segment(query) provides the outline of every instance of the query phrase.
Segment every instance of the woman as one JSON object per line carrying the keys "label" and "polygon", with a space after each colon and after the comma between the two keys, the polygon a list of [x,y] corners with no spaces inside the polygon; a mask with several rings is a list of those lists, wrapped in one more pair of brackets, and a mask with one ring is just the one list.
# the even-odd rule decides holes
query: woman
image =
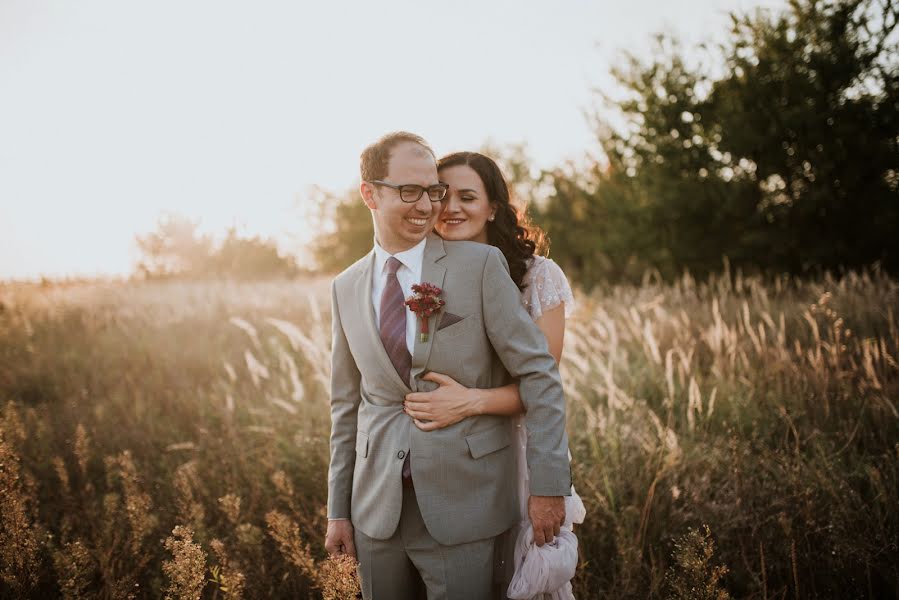
{"label": "woman", "polygon": [[[509,190],[499,168],[492,159],[476,152],[459,152],[442,157],[438,163],[440,180],[450,185],[434,230],[446,240],[466,240],[495,245],[502,251],[509,265],[511,277],[522,292],[522,303],[547,339],[549,350],[558,364],[561,358],[566,318],[573,312],[573,294],[564,273],[551,259],[535,254],[541,238],[538,230],[524,227],[519,221],[517,212],[510,202]],[[493,389],[471,389],[442,374],[432,372],[423,377],[440,385],[433,392],[407,394],[405,409],[420,429],[428,431],[449,426],[469,416],[480,414],[508,415],[514,417],[518,434],[518,477],[521,520],[527,519],[528,475],[525,451],[527,436],[523,416],[524,410],[516,383]]]}

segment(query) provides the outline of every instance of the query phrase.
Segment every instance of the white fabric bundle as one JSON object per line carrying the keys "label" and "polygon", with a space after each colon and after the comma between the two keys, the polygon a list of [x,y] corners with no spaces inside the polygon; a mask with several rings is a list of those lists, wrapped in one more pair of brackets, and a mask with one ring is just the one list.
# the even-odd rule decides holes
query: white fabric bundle
{"label": "white fabric bundle", "polygon": [[517,567],[507,592],[508,597],[515,600],[574,600],[570,579],[574,577],[578,559],[577,546],[577,539],[572,531],[574,523],[582,523],[586,512],[582,501],[572,488],[572,495],[565,497],[566,518],[560,532],[553,542],[537,548],[533,536],[533,528],[529,520],[520,523],[524,530],[518,537],[514,553],[514,559]]}

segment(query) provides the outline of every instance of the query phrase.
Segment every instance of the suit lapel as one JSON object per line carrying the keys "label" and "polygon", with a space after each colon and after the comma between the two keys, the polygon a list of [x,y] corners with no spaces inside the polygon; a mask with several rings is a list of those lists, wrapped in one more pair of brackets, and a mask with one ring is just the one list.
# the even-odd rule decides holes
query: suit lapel
{"label": "suit lapel", "polygon": [[356,283],[357,294],[356,300],[360,320],[369,335],[371,345],[381,365],[389,374],[396,384],[406,390],[411,391],[409,382],[403,382],[384,347],[376,324],[374,308],[372,301],[373,273],[375,262],[375,252],[372,250]]}
{"label": "suit lapel", "polygon": [[[446,255],[442,238],[430,233],[428,237],[423,257],[421,283],[431,283],[442,289],[446,272],[446,268],[437,262]],[[419,335],[420,323],[416,316],[416,332],[414,350],[412,358],[411,371],[412,386],[417,392],[417,377],[424,371],[428,361],[435,333],[436,326],[441,313],[439,312],[429,317],[429,328],[430,334],[427,342],[422,342]]]}

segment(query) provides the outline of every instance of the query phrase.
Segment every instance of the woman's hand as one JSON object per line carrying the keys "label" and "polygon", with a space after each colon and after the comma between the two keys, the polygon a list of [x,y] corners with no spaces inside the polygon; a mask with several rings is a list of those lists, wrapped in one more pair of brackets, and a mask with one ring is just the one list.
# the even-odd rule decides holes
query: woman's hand
{"label": "woman's hand", "polygon": [[477,408],[477,390],[467,388],[448,376],[434,372],[430,372],[421,379],[437,383],[440,387],[430,392],[414,392],[406,395],[404,405],[404,411],[413,418],[413,423],[423,431],[430,431],[446,427],[456,423],[469,416],[479,414]]}

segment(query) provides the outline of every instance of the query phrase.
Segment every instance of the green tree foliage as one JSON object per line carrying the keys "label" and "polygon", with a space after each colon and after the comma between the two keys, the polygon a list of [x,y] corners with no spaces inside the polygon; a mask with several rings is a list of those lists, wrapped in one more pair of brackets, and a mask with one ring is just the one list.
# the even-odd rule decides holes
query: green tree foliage
{"label": "green tree foliage", "polygon": [[633,279],[649,267],[670,278],[686,268],[701,276],[720,267],[723,256],[742,268],[797,272],[812,268],[833,269],[879,262],[894,271],[899,266],[895,231],[899,230],[897,80],[896,10],[890,0],[846,1],[794,0],[785,12],[733,16],[732,40],[709,55],[725,66],[724,75],[712,76],[708,66],[688,66],[677,43],[660,35],[653,60],[647,63],[629,55],[625,66],[612,72],[628,94],[622,101],[603,98],[596,121],[597,138],[606,158],[587,173],[561,169],[546,174],[554,191],[534,215],[553,241],[553,254],[574,279],[589,287],[604,279]]}
{"label": "green tree foliage", "polygon": [[[731,35],[725,44],[707,48],[702,63],[689,62],[676,40],[657,35],[654,56],[648,61],[629,55],[613,73],[625,95],[599,98],[593,122],[602,157],[534,173],[523,145],[500,148],[487,144],[482,150],[498,159],[522,205],[551,242],[551,254],[573,279],[588,289],[602,281],[639,281],[649,275],[669,279],[687,269],[700,278],[720,269],[725,260],[745,271],[787,272],[858,267],[877,263],[891,271],[899,270],[899,40],[896,29],[899,13],[891,0],[792,0],[784,11],[732,15]],[[313,250],[320,269],[335,273],[369,250],[373,233],[370,215],[354,189],[343,194],[319,193],[320,224]]]}
{"label": "green tree foliage", "polygon": [[198,234],[198,223],[177,215],[169,214],[159,218],[155,231],[134,238],[142,257],[136,269],[146,277],[164,277],[187,273],[201,272],[213,251],[213,244],[210,236]]}
{"label": "green tree foliage", "polygon": [[735,157],[745,157],[752,166],[752,179],[760,183],[763,195],[760,211],[775,228],[769,234],[770,259],[776,266],[793,271],[813,266],[833,267],[859,265],[879,260],[894,270],[899,264],[899,196],[897,192],[899,117],[899,46],[894,32],[899,15],[891,0],[826,2],[793,0],[790,11],[773,21],[734,18],[733,39],[726,56],[728,76],[717,83],[711,101],[723,146]]}
{"label": "green tree foliage", "polygon": [[136,237],[136,243],[142,255],[137,268],[139,273],[146,278],[181,277],[223,277],[239,279],[260,279],[274,277],[294,277],[299,271],[295,258],[281,254],[275,242],[258,236],[240,237],[235,228],[230,228],[224,240],[216,245],[210,237],[197,232],[198,223],[177,215],[168,215],[160,218],[155,231]]}
{"label": "green tree foliage", "polygon": [[318,232],[312,243],[312,252],[318,267],[321,271],[331,273],[339,272],[363,256],[371,249],[374,236],[374,229],[370,210],[364,203],[357,188],[351,188],[341,194],[333,193],[319,189],[315,191],[314,201],[318,209],[317,226]]}
{"label": "green tree foliage", "polygon": [[299,270],[295,260],[292,256],[282,255],[275,242],[257,236],[247,237],[240,237],[235,228],[230,228],[225,238],[209,258],[206,270],[219,276],[243,279],[259,279],[275,277],[291,277],[297,275]]}
{"label": "green tree foliage", "polygon": [[[652,244],[652,236],[638,233],[649,229],[649,214],[645,201],[646,196],[626,178],[610,178],[597,164],[591,170],[577,172],[571,169],[559,168],[544,173],[543,178],[551,191],[545,201],[532,203],[533,220],[544,230],[550,243],[550,255],[560,264],[571,279],[588,288],[603,280],[638,279],[650,267],[649,257],[666,250]],[[597,182],[601,182],[603,193],[598,193]]]}

